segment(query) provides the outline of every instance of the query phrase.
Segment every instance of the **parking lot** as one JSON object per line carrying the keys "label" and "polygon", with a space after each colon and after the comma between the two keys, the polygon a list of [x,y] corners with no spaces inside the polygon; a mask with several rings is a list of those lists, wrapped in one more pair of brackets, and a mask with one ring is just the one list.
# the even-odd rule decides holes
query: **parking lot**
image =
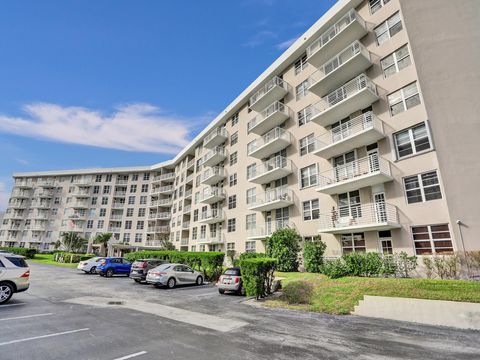
{"label": "parking lot", "polygon": [[350,316],[335,316],[259,308],[244,304],[245,298],[233,295],[219,295],[214,285],[182,287],[170,290],[135,283],[125,276],[108,278],[80,273],[72,269],[32,263],[31,268],[31,288],[25,293],[16,294],[10,303],[0,307],[0,359],[106,359],[259,359],[379,359],[383,358],[470,359],[477,357],[480,352],[480,333]]}

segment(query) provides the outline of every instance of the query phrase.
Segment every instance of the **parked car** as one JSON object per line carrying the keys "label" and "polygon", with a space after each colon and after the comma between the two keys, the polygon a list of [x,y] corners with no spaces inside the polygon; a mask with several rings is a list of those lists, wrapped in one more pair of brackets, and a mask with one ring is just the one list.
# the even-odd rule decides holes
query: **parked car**
{"label": "parked car", "polygon": [[130,277],[137,282],[145,281],[148,271],[163,264],[168,262],[164,260],[154,259],[141,259],[133,262],[130,273]]}
{"label": "parked car", "polygon": [[85,261],[80,261],[77,267],[78,270],[83,271],[86,273],[95,274],[96,272],[97,266],[99,265],[100,261],[104,259],[104,257],[94,257]]}
{"label": "parked car", "polygon": [[8,253],[0,253],[0,304],[4,304],[10,300],[14,293],[22,292],[29,288],[29,281],[30,271],[27,262],[25,261],[25,257]]}
{"label": "parked car", "polygon": [[166,263],[168,264],[163,264],[148,271],[146,279],[147,282],[156,286],[166,286],[169,288],[173,288],[177,285],[191,284],[202,285],[204,281],[203,275],[199,272],[194,270],[187,265]]}
{"label": "parked car", "polygon": [[226,291],[233,292],[244,295],[245,293],[241,276],[241,272],[239,267],[233,267],[227,269],[220,277],[217,283],[218,290],[220,294],[224,294]]}
{"label": "parked car", "polygon": [[131,268],[131,262],[125,258],[117,257],[107,257],[100,261],[96,269],[97,273],[102,276],[111,277],[115,274],[124,274],[129,276]]}

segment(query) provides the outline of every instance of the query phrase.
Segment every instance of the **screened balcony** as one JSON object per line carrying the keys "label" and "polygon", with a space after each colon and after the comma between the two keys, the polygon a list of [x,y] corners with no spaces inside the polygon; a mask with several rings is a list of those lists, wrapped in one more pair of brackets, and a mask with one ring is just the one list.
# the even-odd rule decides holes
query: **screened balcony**
{"label": "screened balcony", "polygon": [[203,142],[203,146],[207,148],[213,148],[225,142],[228,138],[228,133],[224,127],[220,127],[222,128],[217,128],[212,131],[204,138]]}
{"label": "screened balcony", "polygon": [[283,124],[290,116],[290,111],[288,107],[279,101],[272,103],[267,107],[262,110],[256,117],[247,123],[247,131],[250,133],[254,133],[258,135],[263,135],[268,131]]}
{"label": "screened balcony", "polygon": [[292,141],[291,133],[283,129],[278,127],[271,130],[264,135],[259,138],[254,140],[247,145],[247,152],[248,156],[254,157],[260,159],[265,158],[273,154],[282,150],[290,145]]}
{"label": "screened balcony", "polygon": [[247,174],[248,181],[259,184],[265,184],[284,177],[290,175],[293,171],[292,165],[291,161],[286,158],[282,156],[277,156],[273,158],[258,165]]}
{"label": "screened balcony", "polygon": [[286,188],[276,188],[269,190],[262,194],[257,195],[255,201],[249,205],[248,209],[256,211],[269,211],[290,206],[294,204],[294,195],[292,191]]}
{"label": "screened balcony", "polygon": [[270,104],[274,102],[282,99],[288,92],[289,85],[282,79],[277,76],[275,76],[260,88],[255,94],[250,97],[249,102],[249,106],[252,110],[256,111],[260,111],[266,108]]}

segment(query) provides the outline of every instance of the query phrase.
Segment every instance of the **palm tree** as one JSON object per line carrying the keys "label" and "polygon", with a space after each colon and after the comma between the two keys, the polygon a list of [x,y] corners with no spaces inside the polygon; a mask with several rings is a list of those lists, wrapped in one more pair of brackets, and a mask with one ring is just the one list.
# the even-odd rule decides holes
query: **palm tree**
{"label": "palm tree", "polygon": [[93,242],[101,245],[100,251],[103,256],[107,256],[108,248],[108,243],[112,236],[112,233],[100,233],[102,234],[98,234],[94,239]]}
{"label": "palm tree", "polygon": [[79,236],[78,233],[74,232],[69,232],[67,233],[63,233],[61,239],[56,242],[55,247],[58,248],[62,247],[66,252],[80,252],[83,248],[87,242],[87,240]]}

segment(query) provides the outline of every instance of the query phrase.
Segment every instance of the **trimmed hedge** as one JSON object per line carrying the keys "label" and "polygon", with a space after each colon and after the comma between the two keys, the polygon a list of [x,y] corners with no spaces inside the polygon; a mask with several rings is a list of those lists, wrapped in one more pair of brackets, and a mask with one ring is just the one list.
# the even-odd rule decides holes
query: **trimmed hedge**
{"label": "trimmed hedge", "polygon": [[196,252],[174,251],[150,251],[145,251],[133,252],[125,255],[125,258],[132,261],[140,259],[147,259],[152,258],[165,260],[172,263],[180,263],[188,265],[194,269],[203,272],[205,279],[212,280],[212,281],[216,280],[221,276],[225,253],[221,252]]}
{"label": "trimmed hedge", "polygon": [[9,252],[15,254],[19,255],[24,256],[29,259],[33,259],[37,252],[37,251],[38,250],[29,248],[11,247],[1,247],[0,250],[4,250]]}
{"label": "trimmed hedge", "polygon": [[247,296],[254,296],[257,300],[266,296],[271,293],[275,270],[277,265],[277,260],[272,258],[248,258],[250,259],[245,259],[240,262],[241,271],[243,284],[245,288]]}
{"label": "trimmed hedge", "polygon": [[87,260],[93,257],[95,257],[95,254],[79,254],[64,252],[56,252],[53,257],[54,261],[61,263],[78,263],[78,262]]}
{"label": "trimmed hedge", "polygon": [[255,258],[263,258],[267,257],[265,253],[247,252],[245,252],[240,255],[238,259],[235,259],[234,264],[234,266],[240,266],[241,261],[248,259]]}

